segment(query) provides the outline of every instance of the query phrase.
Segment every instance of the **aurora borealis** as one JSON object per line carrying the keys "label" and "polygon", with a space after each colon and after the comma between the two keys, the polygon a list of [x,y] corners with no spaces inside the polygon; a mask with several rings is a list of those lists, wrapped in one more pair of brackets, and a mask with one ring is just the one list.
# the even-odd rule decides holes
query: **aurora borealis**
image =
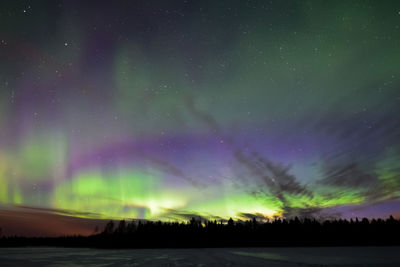
{"label": "aurora borealis", "polygon": [[378,217],[399,216],[400,202],[400,1],[60,1],[9,1],[0,2],[0,203],[9,210],[17,210],[21,207],[42,208],[60,214],[90,219],[113,219],[132,218],[182,221],[194,216],[211,219],[306,216]]}

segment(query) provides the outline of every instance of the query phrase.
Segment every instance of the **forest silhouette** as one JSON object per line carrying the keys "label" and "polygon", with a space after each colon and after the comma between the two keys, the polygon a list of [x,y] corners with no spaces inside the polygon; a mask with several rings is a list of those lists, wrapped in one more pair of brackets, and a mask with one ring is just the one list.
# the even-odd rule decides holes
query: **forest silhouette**
{"label": "forest silhouette", "polygon": [[320,221],[312,218],[277,219],[265,221],[258,221],[254,218],[246,221],[234,221],[230,219],[226,221],[203,221],[193,218],[187,222],[170,222],[134,220],[129,222],[124,220],[117,222],[109,221],[101,232],[96,228],[92,235],[84,236],[40,237],[4,236],[0,239],[0,246],[4,247],[21,246],[51,246],[74,247],[119,248],[172,248],[205,247],[250,247],[273,246],[281,247],[288,246],[357,246],[400,245],[400,220],[391,216],[387,219],[358,219],[352,220],[340,219]]}

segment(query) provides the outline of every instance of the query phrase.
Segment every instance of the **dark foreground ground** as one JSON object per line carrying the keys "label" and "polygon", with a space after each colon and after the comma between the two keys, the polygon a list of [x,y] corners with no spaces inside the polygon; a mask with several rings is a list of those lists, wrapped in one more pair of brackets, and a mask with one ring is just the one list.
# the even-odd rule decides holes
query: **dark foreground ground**
{"label": "dark foreground ground", "polygon": [[0,248],[0,266],[125,266],[278,266],[378,266],[400,266],[400,247],[316,247],[294,248],[221,248],[187,249],[131,249],[109,250],[81,248],[70,248],[30,247],[26,248]]}

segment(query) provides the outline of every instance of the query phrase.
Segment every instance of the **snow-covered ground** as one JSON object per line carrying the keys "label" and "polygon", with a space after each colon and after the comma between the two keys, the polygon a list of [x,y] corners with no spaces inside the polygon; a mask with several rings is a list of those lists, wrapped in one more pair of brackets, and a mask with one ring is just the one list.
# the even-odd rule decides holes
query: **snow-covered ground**
{"label": "snow-covered ground", "polygon": [[400,247],[335,247],[283,248],[217,248],[195,249],[123,249],[119,250],[76,248],[60,248],[37,247],[33,248],[0,248],[0,266],[127,266],[400,266]]}

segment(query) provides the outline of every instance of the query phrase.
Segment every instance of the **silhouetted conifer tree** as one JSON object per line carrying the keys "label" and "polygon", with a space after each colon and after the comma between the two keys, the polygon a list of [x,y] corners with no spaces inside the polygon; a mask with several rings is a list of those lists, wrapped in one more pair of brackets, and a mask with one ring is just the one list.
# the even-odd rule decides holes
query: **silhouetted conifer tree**
{"label": "silhouetted conifer tree", "polygon": [[114,223],[115,222],[111,221],[107,223],[104,229],[103,234],[107,234],[108,235],[114,233]]}

